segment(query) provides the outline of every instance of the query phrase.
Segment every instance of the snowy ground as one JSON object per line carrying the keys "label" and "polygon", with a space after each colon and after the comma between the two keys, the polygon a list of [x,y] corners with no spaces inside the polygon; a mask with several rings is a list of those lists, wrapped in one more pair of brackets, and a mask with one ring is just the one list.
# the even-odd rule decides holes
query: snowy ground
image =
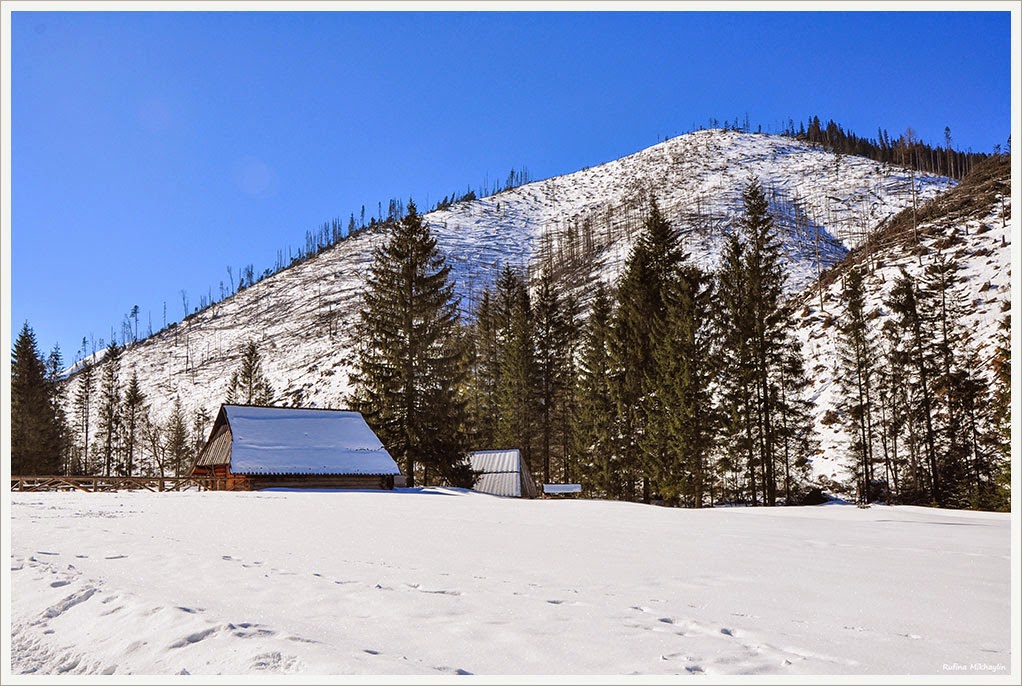
{"label": "snowy ground", "polygon": [[626,503],[579,500],[522,501],[449,490],[385,492],[117,493],[14,493],[11,497],[10,617],[13,673],[92,674],[634,674],[906,674],[1007,677],[1011,667],[1010,515],[901,507],[828,505],[814,508],[675,510]]}

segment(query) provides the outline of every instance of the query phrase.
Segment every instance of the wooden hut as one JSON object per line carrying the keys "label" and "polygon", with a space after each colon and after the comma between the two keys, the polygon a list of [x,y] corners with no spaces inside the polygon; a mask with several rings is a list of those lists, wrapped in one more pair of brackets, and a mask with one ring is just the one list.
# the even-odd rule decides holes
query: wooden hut
{"label": "wooden hut", "polygon": [[392,489],[399,472],[397,465],[360,413],[351,411],[230,405],[222,405],[207,442],[197,456],[191,474],[195,476],[214,476],[228,479],[230,485],[240,482],[254,489],[277,487],[322,488]]}
{"label": "wooden hut", "polygon": [[503,450],[489,450],[472,452],[469,456],[471,468],[479,474],[473,489],[480,492],[509,497],[517,497],[534,498],[538,497],[537,487],[525,462],[517,449],[505,449]]}

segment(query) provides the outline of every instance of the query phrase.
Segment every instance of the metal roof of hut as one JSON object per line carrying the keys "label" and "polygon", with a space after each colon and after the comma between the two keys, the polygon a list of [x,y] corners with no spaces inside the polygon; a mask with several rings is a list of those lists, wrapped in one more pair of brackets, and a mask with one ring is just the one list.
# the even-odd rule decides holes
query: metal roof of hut
{"label": "metal roof of hut", "polygon": [[519,449],[503,449],[471,452],[469,456],[471,467],[474,471],[481,472],[476,482],[473,490],[500,496],[538,498],[536,486],[526,464],[521,458]]}
{"label": "metal roof of hut", "polygon": [[398,466],[359,412],[341,410],[286,408],[232,405],[222,405],[208,441],[196,459],[195,468],[225,465],[233,475],[400,475]]}

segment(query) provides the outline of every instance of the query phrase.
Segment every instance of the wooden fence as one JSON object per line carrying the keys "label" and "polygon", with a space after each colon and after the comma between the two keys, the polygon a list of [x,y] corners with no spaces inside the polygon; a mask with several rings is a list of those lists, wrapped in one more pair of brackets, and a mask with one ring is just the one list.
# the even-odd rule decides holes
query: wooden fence
{"label": "wooden fence", "polygon": [[84,492],[100,492],[124,490],[144,490],[152,492],[166,492],[191,490],[206,491],[236,491],[250,490],[251,486],[249,480],[244,477],[233,476],[227,477],[145,477],[95,476],[11,476],[11,490],[25,492],[78,490]]}

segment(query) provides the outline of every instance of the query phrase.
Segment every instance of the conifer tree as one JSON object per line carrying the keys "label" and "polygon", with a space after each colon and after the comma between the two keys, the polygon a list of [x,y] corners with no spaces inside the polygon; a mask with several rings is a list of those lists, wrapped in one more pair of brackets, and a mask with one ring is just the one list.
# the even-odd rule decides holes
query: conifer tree
{"label": "conifer tree", "polygon": [[[182,445],[186,445],[189,439],[191,440],[191,454],[196,454],[202,449],[206,442],[208,429],[211,419],[209,412],[204,407],[200,407],[195,412],[192,419],[191,431],[191,435],[187,437],[187,430],[185,427],[185,419],[182,409],[181,416],[182,431],[185,436]],[[180,397],[178,396],[175,401],[175,405],[180,405]],[[188,465],[182,464],[180,468],[185,469]]]}
{"label": "conifer tree", "polygon": [[838,327],[840,338],[838,354],[839,365],[838,378],[841,391],[838,409],[844,416],[844,424],[851,437],[851,451],[854,458],[852,471],[856,475],[859,505],[866,505],[872,500],[871,495],[874,436],[872,402],[872,387],[874,380],[874,346],[869,333],[861,268],[855,264],[846,274],[841,294],[844,311]]}
{"label": "conifer tree", "polygon": [[[971,374],[964,368],[968,354],[967,341],[959,323],[964,313],[963,297],[958,288],[957,263],[939,251],[925,268],[920,288],[933,328],[934,337],[933,344],[936,367],[934,390],[939,402],[934,409],[940,429],[937,438],[939,447],[938,465],[944,487],[940,504],[950,507],[968,507],[971,489],[973,502],[981,480],[968,478],[968,471],[976,472],[976,456],[971,448],[976,441],[970,439],[971,431],[967,430],[966,423],[970,420],[977,435],[975,401],[985,392],[985,384],[978,374]],[[964,416],[967,410],[972,417]]]}
{"label": "conifer tree", "polygon": [[111,477],[119,449],[119,441],[121,429],[121,389],[119,375],[121,347],[112,339],[103,361],[103,371],[100,403],[99,434],[102,463],[102,475]]}
{"label": "conifer tree", "polygon": [[792,440],[798,438],[799,451],[807,451],[812,438],[802,422],[808,422],[808,415],[801,407],[803,400],[796,391],[792,378],[804,374],[796,343],[790,338],[791,314],[783,302],[785,275],[781,250],[765,193],[760,183],[752,178],[742,192],[744,211],[737,223],[741,236],[737,232],[727,236],[717,277],[718,313],[716,324],[718,336],[723,428],[723,460],[728,470],[736,471],[743,462],[747,471],[748,501],[773,506],[777,501],[778,469],[784,471],[786,492],[791,495]]}
{"label": "conifer tree", "polygon": [[46,475],[59,473],[61,468],[60,433],[56,415],[54,411],[52,386],[48,380],[45,365],[39,354],[35,334],[26,321],[23,325],[12,351],[11,366],[11,475]]}
{"label": "conifer tree", "polygon": [[142,442],[142,433],[147,410],[145,402],[145,398],[138,381],[137,373],[133,372],[132,376],[125,391],[123,405],[123,417],[124,435],[123,446],[124,458],[121,472],[126,476],[134,476],[136,472],[136,450]]}
{"label": "conifer tree", "polygon": [[801,493],[803,484],[808,478],[812,455],[818,451],[818,440],[815,433],[813,413],[814,403],[804,395],[810,384],[806,374],[800,345],[793,333],[793,314],[789,305],[782,309],[787,335],[783,348],[776,381],[777,397],[777,448],[780,464],[783,468],[783,491],[785,504],[793,504]]}
{"label": "conifer tree", "polygon": [[262,368],[262,358],[254,341],[249,341],[245,347],[238,370],[234,373],[228,385],[227,398],[227,404],[258,405],[270,405],[273,401],[273,389],[265,375]]}
{"label": "conifer tree", "polygon": [[495,446],[497,414],[498,410],[499,352],[495,307],[491,289],[488,285],[484,290],[474,312],[474,320],[470,326],[469,336],[472,344],[469,382],[470,442],[477,449],[488,449]]}
{"label": "conifer tree", "polygon": [[51,405],[53,409],[57,434],[58,452],[60,459],[60,469],[58,473],[65,474],[71,474],[72,460],[71,432],[65,408],[65,398],[66,388],[61,379],[61,374],[64,364],[59,344],[55,344],[46,361],[47,382],[49,386]]}
{"label": "conifer tree", "polygon": [[431,475],[458,486],[471,485],[471,474],[466,458],[464,427],[466,400],[462,392],[466,376],[464,343],[459,335],[458,301],[453,292],[450,270],[433,234],[410,200],[405,218],[388,226],[387,240],[374,251],[357,330],[360,344],[354,377],[356,389],[352,402],[364,415],[413,483],[421,472],[423,482],[428,483]]}
{"label": "conifer tree", "polygon": [[677,269],[676,279],[669,283],[665,296],[666,312],[664,318],[656,322],[654,330],[653,363],[646,373],[648,391],[644,399],[646,437],[655,436],[657,448],[662,441],[664,450],[649,454],[647,465],[656,492],[667,503],[701,507],[709,485],[708,462],[715,422],[710,393],[711,360],[709,327],[710,305],[710,285],[705,275],[695,266],[686,265]]}
{"label": "conifer tree", "polygon": [[563,301],[562,319],[563,335],[561,342],[563,346],[560,374],[560,390],[557,408],[560,435],[559,439],[562,467],[561,474],[565,482],[577,481],[577,459],[572,438],[572,423],[579,407],[579,374],[578,359],[582,343],[582,324],[579,301],[570,291]]}
{"label": "conifer tree", "polygon": [[910,434],[914,434],[913,446],[919,446],[914,452],[922,457],[922,463],[913,458],[911,499],[920,504],[943,502],[942,484],[938,467],[937,444],[937,430],[934,420],[935,399],[933,381],[938,371],[932,343],[934,336],[926,305],[920,302],[922,294],[913,278],[903,268],[885,303],[893,315],[893,322],[888,331],[891,338],[892,366],[899,365],[905,369],[907,392],[905,398]]}
{"label": "conifer tree", "polygon": [[981,502],[978,506],[1007,512],[1010,508],[1011,465],[1011,374],[1010,315],[1005,315],[999,326],[994,354],[991,363],[993,374],[993,384],[990,406],[990,429],[984,436],[984,441],[991,454],[993,466],[992,482],[989,494],[989,502]]}
{"label": "conifer tree", "polygon": [[167,421],[166,432],[166,446],[169,466],[175,476],[186,476],[190,465],[190,460],[201,446],[201,444],[196,448],[190,439],[180,396],[176,396],[171,413]]}
{"label": "conifer tree", "polygon": [[496,284],[499,355],[499,372],[497,398],[498,416],[496,430],[496,441],[500,446],[518,448],[533,476],[541,473],[534,461],[534,445],[536,441],[538,417],[534,328],[533,312],[527,286],[523,276],[506,264]]}
{"label": "conifer tree", "polygon": [[907,423],[907,406],[904,370],[900,365],[895,364],[895,349],[892,344],[892,336],[893,322],[888,322],[883,327],[877,343],[877,363],[876,370],[877,404],[880,415],[878,424],[884,464],[885,482],[888,488],[888,504],[900,502],[902,476],[906,463],[906,443],[902,436]]}
{"label": "conifer tree", "polygon": [[554,444],[559,442],[561,424],[558,420],[561,413],[569,380],[566,367],[568,363],[568,333],[563,301],[556,289],[550,267],[542,269],[538,282],[535,307],[534,344],[540,442],[540,458],[543,468],[543,481],[551,484],[551,460]]}
{"label": "conifer tree", "polygon": [[755,386],[755,418],[758,456],[763,468],[764,497],[766,505],[774,505],[776,501],[776,406],[772,380],[783,359],[784,328],[781,316],[781,301],[785,278],[781,258],[781,248],[776,235],[766,196],[759,181],[752,179],[743,191],[744,213],[739,222],[748,246],[744,273],[747,279],[749,315],[749,341]]}
{"label": "conifer tree", "polygon": [[578,408],[572,426],[573,445],[579,461],[579,478],[588,493],[597,497],[619,498],[622,494],[614,434],[616,412],[611,393],[611,356],[610,349],[612,304],[606,289],[601,282],[597,284],[588,319],[584,328],[578,384]]}
{"label": "conifer tree", "polygon": [[[92,470],[89,454],[91,418],[95,385],[95,366],[86,358],[77,375],[78,383],[74,400],[76,420],[81,440],[81,447],[75,449],[76,456],[71,473],[76,474],[89,474]],[[85,342],[83,338],[83,356],[85,349]]]}
{"label": "conifer tree", "polygon": [[[752,329],[746,266],[745,248],[738,234],[733,232],[726,237],[720,265],[716,277],[716,308],[715,327],[718,339],[717,364],[721,403],[721,469],[733,475],[731,493],[733,498],[740,497],[739,491],[747,490],[747,502],[757,505],[757,469],[759,464],[754,416],[754,368],[750,338]],[[741,486],[744,478],[745,488]]]}
{"label": "conifer tree", "polygon": [[666,293],[683,258],[678,235],[662,215],[655,199],[651,197],[642,229],[626,262],[618,289],[617,307],[613,316],[612,357],[612,393],[617,407],[619,449],[629,490],[637,494],[641,481],[641,495],[644,502],[650,499],[648,466],[666,460],[667,447],[662,437],[646,431],[642,403],[649,390],[647,371],[654,364],[653,355],[654,330],[664,321],[667,309]]}

